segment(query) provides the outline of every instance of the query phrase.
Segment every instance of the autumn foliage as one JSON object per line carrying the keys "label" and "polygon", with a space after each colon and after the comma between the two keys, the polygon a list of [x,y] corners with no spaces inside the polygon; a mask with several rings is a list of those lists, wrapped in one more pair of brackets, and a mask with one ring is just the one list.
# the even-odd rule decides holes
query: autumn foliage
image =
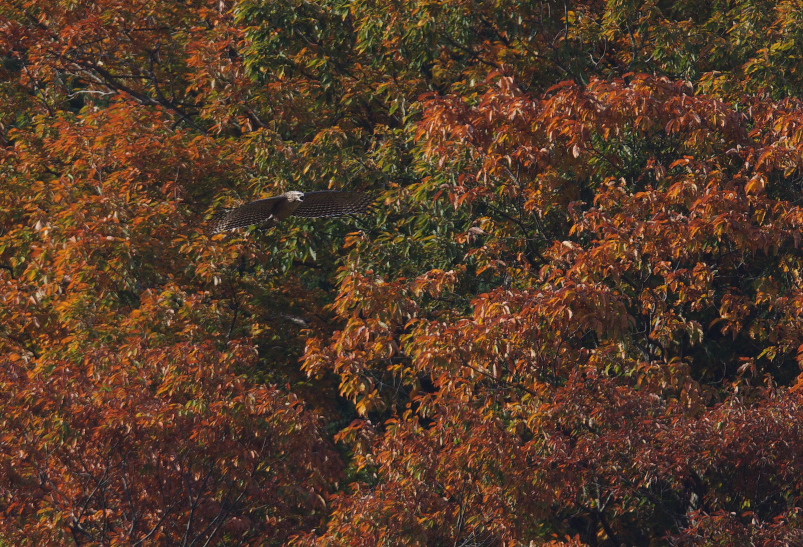
{"label": "autumn foliage", "polygon": [[[803,37],[800,1],[604,2],[293,0],[97,0],[8,0],[0,9],[0,545],[149,545],[440,546],[803,545]],[[209,235],[210,218],[224,207],[297,189],[364,191],[377,198],[367,215],[334,219],[291,219],[276,228]]]}

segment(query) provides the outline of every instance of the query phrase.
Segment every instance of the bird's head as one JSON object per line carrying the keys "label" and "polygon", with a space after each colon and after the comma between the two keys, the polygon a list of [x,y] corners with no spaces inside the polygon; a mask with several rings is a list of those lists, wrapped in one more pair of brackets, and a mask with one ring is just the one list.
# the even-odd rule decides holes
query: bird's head
{"label": "bird's head", "polygon": [[299,191],[289,191],[285,193],[287,200],[291,202],[296,201],[303,202],[304,200],[304,193]]}

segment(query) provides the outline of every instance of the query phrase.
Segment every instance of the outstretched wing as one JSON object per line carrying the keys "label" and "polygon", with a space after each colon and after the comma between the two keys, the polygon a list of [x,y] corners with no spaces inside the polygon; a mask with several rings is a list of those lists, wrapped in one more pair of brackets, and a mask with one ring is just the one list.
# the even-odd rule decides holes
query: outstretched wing
{"label": "outstretched wing", "polygon": [[304,200],[294,212],[294,216],[307,217],[329,217],[364,212],[373,201],[370,195],[360,192],[322,191],[304,192]]}
{"label": "outstretched wing", "polygon": [[287,199],[282,195],[272,197],[251,202],[224,213],[220,218],[215,221],[211,228],[211,232],[215,234],[220,232],[262,223],[272,218],[274,212],[274,208],[281,202]]}

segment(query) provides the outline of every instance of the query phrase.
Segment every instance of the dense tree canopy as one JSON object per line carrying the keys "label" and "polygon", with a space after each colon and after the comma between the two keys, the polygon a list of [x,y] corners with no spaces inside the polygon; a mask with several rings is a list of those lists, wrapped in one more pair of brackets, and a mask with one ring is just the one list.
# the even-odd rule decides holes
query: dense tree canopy
{"label": "dense tree canopy", "polygon": [[[0,10],[0,545],[293,545],[298,546],[777,545],[803,542],[803,1],[596,1],[152,0],[7,0]],[[368,215],[330,219],[289,218],[277,229],[211,234],[212,216],[223,208],[290,190],[366,191],[376,198]]]}

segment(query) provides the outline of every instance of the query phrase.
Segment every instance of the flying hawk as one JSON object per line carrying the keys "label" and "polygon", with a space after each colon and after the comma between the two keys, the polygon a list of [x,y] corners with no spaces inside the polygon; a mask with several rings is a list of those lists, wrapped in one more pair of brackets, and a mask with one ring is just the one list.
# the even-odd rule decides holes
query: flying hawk
{"label": "flying hawk", "polygon": [[273,227],[291,215],[302,217],[329,217],[364,212],[373,200],[369,195],[361,192],[327,191],[302,192],[297,191],[289,191],[280,195],[254,201],[226,212],[212,224],[211,233],[215,234],[225,231],[262,223],[266,227]]}

